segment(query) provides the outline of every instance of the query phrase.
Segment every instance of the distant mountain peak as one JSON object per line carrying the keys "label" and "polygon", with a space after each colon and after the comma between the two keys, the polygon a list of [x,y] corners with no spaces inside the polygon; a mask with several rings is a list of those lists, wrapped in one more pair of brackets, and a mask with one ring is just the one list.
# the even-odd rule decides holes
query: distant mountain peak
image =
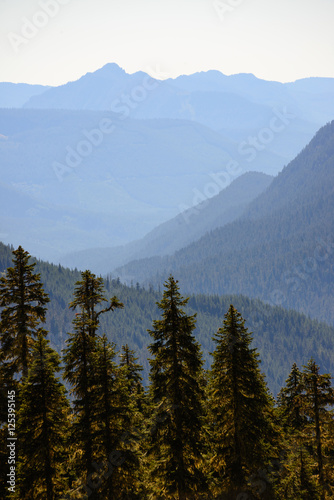
{"label": "distant mountain peak", "polygon": [[92,75],[102,77],[108,77],[108,78],[127,74],[125,70],[115,63],[107,63],[102,67],[93,72],[89,72],[85,75],[84,76]]}

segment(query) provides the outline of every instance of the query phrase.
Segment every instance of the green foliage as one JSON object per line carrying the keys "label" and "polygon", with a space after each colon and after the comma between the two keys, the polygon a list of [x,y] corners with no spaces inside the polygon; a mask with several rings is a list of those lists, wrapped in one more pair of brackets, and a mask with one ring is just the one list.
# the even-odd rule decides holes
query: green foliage
{"label": "green foliage", "polygon": [[68,347],[64,352],[64,362],[65,366],[64,375],[64,379],[71,384],[71,392],[75,397],[73,404],[75,418],[72,429],[72,438],[73,442],[77,443],[82,450],[77,470],[81,472],[85,471],[87,476],[92,472],[93,452],[93,428],[94,424],[93,407],[94,401],[93,397],[94,377],[94,353],[96,346],[96,339],[88,335],[84,315],[80,315],[73,320],[74,326],[74,331],[69,337],[67,343]]}
{"label": "green foliage", "polygon": [[[327,372],[334,372],[334,361],[331,353],[334,348],[334,330],[325,324],[310,320],[305,316],[294,311],[287,311],[279,307],[271,307],[260,301],[241,296],[190,296],[187,311],[190,314],[198,313],[195,333],[197,339],[202,344],[207,369],[211,361],[209,353],[214,348],[211,339],[212,331],[217,331],[221,318],[221,311],[227,310],[231,302],[247,320],[248,327],[254,331],[254,344],[260,352],[263,370],[267,375],[268,384],[273,393],[277,393],[284,382],[286,374],[295,360],[301,366],[313,355]],[[148,382],[147,346],[149,342],[147,331],[158,312],[155,302],[160,299],[160,293],[123,285],[118,280],[109,278],[104,281],[108,293],[117,295],[124,304],[125,308],[114,315],[102,315],[100,319],[101,329],[107,333],[109,339],[119,345],[126,343],[137,352],[140,364],[144,367],[143,375],[144,383]],[[49,330],[52,344],[59,353],[65,346],[66,332],[70,331],[73,312],[67,307],[72,298],[72,293],[76,283],[81,277],[81,273],[38,261],[36,265],[51,301],[48,306],[45,327]],[[0,244],[0,256],[6,253],[8,247]]]}
{"label": "green foliage", "polygon": [[290,374],[286,382],[286,386],[282,388],[278,395],[278,401],[280,409],[280,415],[283,425],[297,431],[301,429],[306,423],[306,417],[303,405],[304,399],[302,395],[304,390],[303,378],[302,374],[298,368],[296,363],[294,363]]}
{"label": "green foliage", "polygon": [[320,374],[320,368],[312,358],[304,368],[303,375],[303,381],[305,393],[305,399],[306,415],[309,419],[310,437],[310,443],[314,448],[314,452],[317,462],[317,470],[319,478],[319,483],[321,490],[321,499],[324,500],[326,497],[326,466],[325,461],[328,465],[328,459],[326,460],[326,451],[329,452],[328,448],[324,444],[324,440],[329,441],[325,437],[329,430],[329,421],[330,423],[328,408],[330,406],[334,406],[334,390],[331,386],[331,376],[328,374]]}
{"label": "green foliage", "polygon": [[[333,346],[334,331],[329,326],[312,321],[293,311],[288,312],[241,296],[195,296],[185,299],[181,297],[177,281],[170,276],[161,300],[154,304],[159,294],[136,287],[127,287],[109,277],[104,281],[88,271],[80,274],[39,262],[30,267],[31,290],[41,293],[43,304],[39,304],[37,293],[27,308],[33,315],[34,334],[31,338],[27,376],[20,381],[12,378],[15,372],[8,369],[15,343],[7,340],[0,348],[0,470],[3,477],[7,472],[7,390],[15,388],[21,402],[17,416],[19,444],[18,455],[17,498],[76,499],[117,500],[204,499],[246,498],[250,499],[323,500],[332,498],[334,489],[334,413],[334,395],[329,374],[322,375],[312,358],[301,373],[298,367],[306,352],[319,352],[329,367]],[[37,324],[44,318],[55,326],[72,318],[73,330],[68,334],[64,358],[66,380],[72,390],[72,409],[67,401],[64,388],[55,375],[59,370],[60,358],[45,339],[46,331]],[[259,367],[259,351],[264,354],[267,370],[276,387],[289,359],[295,357],[291,372],[278,397],[278,406],[276,410]],[[143,330],[150,320],[153,325],[149,349],[152,355],[149,390],[146,394],[142,382],[142,360],[146,363],[146,349],[149,337]],[[208,386],[202,360],[201,344],[208,355],[214,343],[215,347]],[[15,281],[5,281],[11,273],[5,272],[3,297],[13,297],[17,290]],[[46,285],[52,299],[46,315],[47,294],[43,290],[39,274],[31,273],[35,267],[47,276]],[[209,337],[217,328],[223,310],[229,310],[211,345]],[[123,347],[117,364],[116,346],[107,339],[119,340]],[[9,498],[5,482],[0,480],[0,498]],[[62,336],[51,333],[51,342],[58,347]],[[11,303],[2,309],[1,321],[7,317]],[[254,341],[243,317],[248,318],[254,332]],[[128,339],[139,348],[138,356],[128,343]],[[114,296],[107,303],[104,288]],[[74,289],[74,301],[67,292],[70,286]],[[26,260],[29,256],[22,248],[21,253]],[[68,309],[65,298],[70,305],[70,316],[66,316]],[[154,319],[160,308],[161,320]],[[116,309],[118,314],[103,314]],[[99,337],[99,328],[106,333]]]}
{"label": "green foliage", "polygon": [[296,441],[296,435],[292,434],[289,440],[285,442],[285,454],[280,473],[280,477],[276,492],[279,499],[290,500],[320,500],[320,490],[314,471],[314,461],[306,447],[301,446],[299,439]]}
{"label": "green foliage", "polygon": [[115,353],[114,349],[105,336],[97,339],[95,374],[94,379],[94,391],[95,395],[94,402],[94,416],[96,423],[96,429],[94,437],[100,445],[97,454],[99,464],[107,464],[109,456],[118,456],[121,462],[121,466],[115,468],[111,473],[106,475],[99,490],[103,497],[116,499],[129,498],[139,500],[137,471],[139,467],[138,448],[134,433],[135,410],[130,395],[124,371],[114,363]]}
{"label": "green foliage", "polygon": [[286,382],[286,386],[281,389],[278,399],[278,413],[282,420],[284,431],[284,447],[285,453],[283,458],[277,490],[279,496],[288,500],[299,499],[327,499],[332,498],[334,482],[332,473],[333,467],[333,460],[331,435],[333,424],[333,413],[329,410],[334,404],[334,392],[331,386],[331,378],[329,374],[321,375],[319,367],[312,358],[304,368],[303,372],[300,372],[296,364],[293,365],[291,372]]}
{"label": "green foliage", "polygon": [[152,477],[156,484],[158,495],[169,497],[175,495],[179,500],[189,498],[204,487],[204,479],[201,469],[201,454],[203,447],[201,440],[202,431],[203,405],[203,395],[200,385],[202,362],[200,347],[192,333],[195,327],[195,317],[187,315],[183,309],[188,300],[181,297],[176,280],[171,276],[166,282],[163,297],[158,305],[162,312],[162,318],[153,322],[154,330],[148,330],[154,341],[148,346],[153,357],[150,361],[151,368],[150,375],[152,396],[154,403],[154,412],[151,433],[150,446],[150,453],[154,464],[152,472]]}
{"label": "green foliage", "polygon": [[55,375],[60,369],[60,357],[49,345],[49,343],[40,332],[31,352],[31,364],[27,376],[20,389],[20,409],[17,416],[18,424],[18,447],[19,451],[18,472],[18,496],[20,500],[38,499],[55,500],[64,489],[65,464],[67,459],[66,448],[66,441],[69,424],[69,406],[63,385]]}
{"label": "green foliage", "polygon": [[219,494],[225,491],[236,492],[249,489],[248,478],[266,466],[273,451],[270,446],[274,440],[274,432],[272,418],[272,408],[273,402],[265,383],[264,378],[259,369],[259,356],[256,349],[250,347],[253,338],[244,325],[245,321],[231,304],[225,316],[223,326],[218,331],[214,338],[216,344],[210,376],[208,405],[210,418],[210,431],[213,448],[213,454],[211,462],[217,487]]}
{"label": "green foliage", "polygon": [[120,366],[124,367],[124,371],[125,377],[128,382],[129,390],[130,394],[142,393],[143,389],[142,382],[142,377],[140,373],[143,369],[141,365],[137,363],[138,358],[135,355],[135,351],[130,349],[127,344],[122,347],[122,351],[120,357]]}
{"label": "green foliage", "polygon": [[[211,357],[209,353],[213,351],[212,333],[220,327],[222,314],[232,303],[247,321],[247,327],[254,332],[254,346],[258,349],[262,362],[262,370],[266,373],[267,381],[271,391],[276,395],[284,384],[286,376],[295,361],[300,367],[313,356],[326,372],[334,373],[334,328],[309,318],[295,311],[265,304],[259,300],[238,295],[191,295],[186,310],[189,315],[197,314],[196,328],[193,333],[202,346],[206,369],[211,365]],[[158,314],[157,301],[161,299],[160,292],[125,286],[119,280],[108,277],[104,280],[105,289],[110,297],[116,295],[124,305],[124,309],[118,309],[117,314],[101,314],[99,318],[101,331],[105,332],[109,340],[120,346],[126,343],[137,353],[139,363],[143,366],[143,383],[147,386],[149,368],[147,347],[150,341],[147,331]],[[46,316],[45,328],[50,332],[51,345],[60,353],[65,347],[67,332],[71,331],[71,324],[75,313],[67,306],[73,299],[73,292],[76,282],[82,279],[81,274],[76,270],[72,271],[40,261],[36,261],[36,270],[40,275],[46,292],[51,299]],[[7,261],[9,247],[0,244],[0,261]],[[5,272],[6,268],[0,268],[0,272]]]}
{"label": "green foliage", "polygon": [[5,277],[0,277],[0,307],[3,308],[1,312],[0,333],[2,370],[5,370],[12,378],[16,374],[21,374],[23,379],[27,376],[33,340],[40,333],[47,333],[38,324],[45,321],[46,311],[45,305],[49,302],[48,296],[44,291],[39,274],[34,273],[35,263],[29,263],[30,255],[20,245],[17,250],[13,251],[13,267],[8,267]]}
{"label": "green foliage", "polygon": [[[122,369],[117,367],[114,361],[115,351],[105,335],[101,338],[97,333],[100,315],[118,308],[122,308],[123,304],[114,296],[107,307],[97,310],[97,306],[105,302],[103,280],[86,270],[82,275],[82,279],[76,283],[73,300],[70,304],[71,309],[80,308],[73,321],[74,332],[70,334],[64,354],[65,378],[72,386],[74,414],[72,430],[72,439],[77,449],[77,458],[74,464],[75,472],[82,482],[81,486],[94,498],[105,498],[111,496],[115,499],[134,492],[136,488],[133,470],[138,461],[136,455],[126,443],[131,442],[132,410],[127,383]],[[118,468],[119,460],[124,465]]]}
{"label": "green foliage", "polygon": [[70,304],[70,308],[74,310],[79,306],[85,317],[86,324],[88,328],[88,333],[90,336],[94,336],[99,326],[99,316],[104,313],[115,309],[116,308],[124,308],[123,304],[114,296],[111,300],[109,306],[96,312],[96,306],[108,300],[103,296],[104,288],[103,279],[96,276],[88,270],[82,272],[82,279],[76,283],[76,286],[74,294],[74,299]]}

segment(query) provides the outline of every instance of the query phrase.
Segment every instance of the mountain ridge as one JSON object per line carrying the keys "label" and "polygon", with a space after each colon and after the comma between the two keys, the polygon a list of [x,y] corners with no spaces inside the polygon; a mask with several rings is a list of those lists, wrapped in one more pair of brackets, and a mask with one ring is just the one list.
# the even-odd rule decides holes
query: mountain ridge
{"label": "mountain ridge", "polygon": [[[205,199],[205,194],[201,194],[205,200],[156,227],[141,239],[123,246],[114,248],[100,248],[78,252],[61,258],[60,263],[68,267],[90,268],[96,273],[104,275],[131,260],[146,257],[169,254],[183,247],[188,242],[195,241],[212,229],[222,226],[239,217],[243,212],[247,204],[268,187],[273,177],[263,173],[253,172],[247,172],[234,179],[230,185],[211,198]],[[216,190],[220,189],[217,183]]]}
{"label": "mountain ridge", "polygon": [[191,289],[199,293],[238,293],[294,308],[317,318],[325,318],[329,323],[334,324],[334,312],[331,306],[334,295],[333,283],[334,271],[333,252],[334,244],[331,239],[334,229],[332,215],[334,211],[334,120],[320,129],[308,145],[272,182],[266,191],[250,204],[248,213],[243,214],[239,219],[209,233],[203,238],[167,257],[160,257],[132,262],[114,272],[122,278],[157,284],[171,271],[183,282],[187,291]]}

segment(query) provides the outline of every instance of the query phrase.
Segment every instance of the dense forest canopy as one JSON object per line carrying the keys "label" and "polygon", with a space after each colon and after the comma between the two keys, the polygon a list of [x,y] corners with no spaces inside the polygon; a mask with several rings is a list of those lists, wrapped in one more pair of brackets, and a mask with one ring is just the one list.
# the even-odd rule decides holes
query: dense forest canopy
{"label": "dense forest canopy", "polygon": [[[13,264],[1,273],[0,283],[1,331],[0,335],[1,423],[0,427],[1,481],[0,486],[1,498],[40,499],[170,499],[294,499],[330,500],[334,492],[333,459],[334,397],[330,373],[324,373],[313,355],[302,365],[295,362],[290,365],[276,401],[268,388],[259,353],[243,316],[231,302],[222,314],[220,299],[201,296],[183,297],[177,280],[170,276],[165,283],[148,329],[150,360],[149,379],[146,389],[142,381],[142,368],[135,351],[125,343],[118,345],[107,338],[102,318],[119,316],[136,296],[131,291],[144,298],[156,296],[155,292],[142,290],[139,285],[130,289],[109,279],[105,282],[89,271],[71,273],[59,267],[35,262],[21,246],[13,252]],[[46,309],[56,299],[55,288],[50,287],[51,297],[44,288],[38,268],[49,270],[49,278],[64,273],[76,279],[68,309],[73,310],[71,331],[66,334],[65,345],[58,354],[51,345],[46,327]],[[220,327],[213,333],[212,366],[205,371],[201,339],[195,336],[197,317],[192,313],[202,302],[202,322],[209,318],[215,307],[220,309]],[[301,315],[266,306],[258,301],[255,319],[260,326],[262,317],[267,319],[268,339],[275,337],[276,332],[270,329],[270,320],[301,321]],[[304,318],[303,326],[311,324],[333,341],[333,329]],[[241,303],[250,311],[256,302],[241,297]],[[9,258],[11,249],[4,247],[2,262]],[[128,290],[127,303],[121,300],[121,289]],[[132,304],[131,314],[141,307],[138,302]],[[122,352],[119,359],[115,354],[120,347]]]}

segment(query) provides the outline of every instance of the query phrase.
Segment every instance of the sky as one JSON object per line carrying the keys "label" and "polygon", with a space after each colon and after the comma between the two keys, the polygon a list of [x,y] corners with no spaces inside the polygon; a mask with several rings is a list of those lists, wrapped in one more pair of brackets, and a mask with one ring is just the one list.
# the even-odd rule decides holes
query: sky
{"label": "sky", "polygon": [[107,63],[115,62],[129,74],[141,70],[161,79],[213,69],[218,70],[227,75],[239,73],[253,73],[259,78],[284,82],[312,76],[334,77],[334,0],[327,0],[0,0],[0,81],[50,85],[59,85],[79,78],[88,72],[93,72]]}

